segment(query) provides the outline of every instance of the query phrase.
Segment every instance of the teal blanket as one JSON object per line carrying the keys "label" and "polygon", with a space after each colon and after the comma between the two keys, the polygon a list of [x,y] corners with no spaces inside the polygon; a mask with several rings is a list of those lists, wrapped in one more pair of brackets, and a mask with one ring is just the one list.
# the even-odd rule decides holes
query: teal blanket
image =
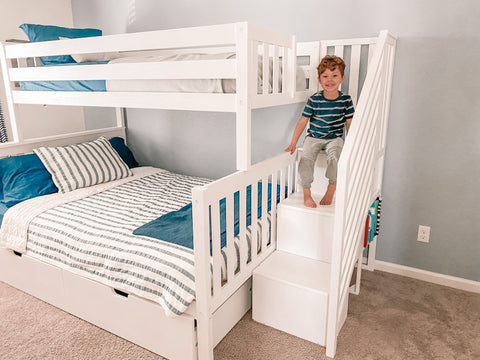
{"label": "teal blanket", "polygon": [[[192,205],[191,203],[176,211],[170,212],[134,230],[132,234],[147,236],[183,246],[193,249],[193,233],[192,210]],[[220,225],[221,245],[222,249],[226,244],[226,198],[220,200],[219,204],[220,212]],[[240,223],[239,216],[239,192],[234,193],[234,236],[238,235]],[[246,225],[249,226],[252,220],[251,197],[251,185],[246,188]],[[262,182],[258,182],[258,200],[257,219],[261,217],[262,211]],[[269,182],[268,187],[268,211],[271,211],[271,185]],[[280,200],[280,186],[277,184],[277,204]],[[285,195],[286,197],[289,189],[285,188]],[[210,234],[210,244],[212,242]]]}

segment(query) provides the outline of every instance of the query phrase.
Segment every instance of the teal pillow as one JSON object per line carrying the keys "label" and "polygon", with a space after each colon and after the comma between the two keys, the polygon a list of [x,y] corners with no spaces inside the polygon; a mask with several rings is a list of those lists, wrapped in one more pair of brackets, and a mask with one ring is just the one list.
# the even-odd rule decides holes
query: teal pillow
{"label": "teal pillow", "polygon": [[119,137],[114,137],[110,139],[109,140],[109,141],[112,146],[117,152],[125,163],[127,164],[129,168],[134,168],[139,166],[139,165],[134,156],[132,152],[125,143],[123,138]]}
{"label": "teal pillow", "polygon": [[12,156],[6,158],[0,159],[0,183],[3,184],[3,198],[0,199],[0,203],[4,205],[8,208],[22,201],[35,197],[52,193],[59,192],[54,184],[50,174],[36,154],[29,154],[27,155]]}
{"label": "teal pillow", "polygon": [[[26,34],[30,42],[39,42],[44,41],[59,40],[59,37],[72,38],[77,38],[98,36],[102,36],[102,31],[98,29],[87,28],[83,29],[61,27],[50,25],[26,24],[22,24],[20,27]],[[56,56],[51,56],[39,57],[44,65],[49,65],[61,63],[75,63],[75,60],[69,55],[60,55]]]}

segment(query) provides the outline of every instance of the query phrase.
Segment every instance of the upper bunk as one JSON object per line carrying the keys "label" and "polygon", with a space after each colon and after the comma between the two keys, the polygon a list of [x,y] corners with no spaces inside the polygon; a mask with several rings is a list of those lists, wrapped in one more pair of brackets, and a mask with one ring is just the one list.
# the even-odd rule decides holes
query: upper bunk
{"label": "upper bunk", "polygon": [[[228,24],[71,39],[63,38],[59,40],[20,44],[3,44],[1,52],[4,77],[7,87],[7,97],[13,104],[39,104],[139,108],[206,111],[237,112],[243,107],[251,109],[280,105],[304,101],[308,95],[316,90],[316,80],[315,67],[319,59],[318,43],[310,43],[297,46],[294,36],[286,35],[243,22]],[[42,66],[39,57],[71,55],[82,62],[58,66]],[[297,56],[309,58],[306,65],[297,66]]]}
{"label": "upper bunk", "polygon": [[[323,56],[333,54],[344,58],[347,65],[346,76],[341,88],[343,92],[351,95],[355,105],[360,104],[360,93],[370,73],[373,80],[383,61],[384,44],[393,42],[393,37],[385,30],[376,37],[353,39],[297,42],[295,36],[279,33],[245,22],[228,24],[79,38],[15,44],[6,42],[0,43],[0,57],[12,140],[10,144],[0,144],[0,154],[4,147],[21,146],[40,143],[46,139],[24,139],[16,121],[16,105],[27,104],[113,107],[117,109],[117,125],[109,129],[116,135],[124,135],[125,126],[122,108],[231,112],[236,114],[236,158],[237,170],[245,170],[251,167],[251,109],[303,102],[319,89],[316,68]],[[43,65],[41,58],[62,55],[72,56],[75,62],[67,64]],[[99,132],[86,130],[77,134],[68,134],[63,137],[81,136],[81,142]],[[363,97],[367,99],[372,92],[368,91]]]}

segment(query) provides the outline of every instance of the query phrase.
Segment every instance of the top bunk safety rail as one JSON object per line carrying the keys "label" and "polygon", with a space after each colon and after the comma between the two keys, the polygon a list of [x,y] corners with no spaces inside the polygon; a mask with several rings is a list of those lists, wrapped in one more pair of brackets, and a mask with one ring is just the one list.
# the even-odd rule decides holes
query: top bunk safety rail
{"label": "top bunk safety rail", "polygon": [[[297,50],[295,37],[264,29],[248,23],[229,24],[72,39],[68,39],[22,44],[2,44],[1,51],[2,66],[7,90],[7,100],[19,104],[37,104],[148,108],[206,111],[238,112],[241,107],[251,109],[304,101],[315,89],[309,90],[309,84],[316,84],[315,73],[311,68],[318,62],[318,43],[303,47],[298,56],[310,57],[309,64],[297,67]],[[128,85],[120,90],[98,92],[94,91],[22,91],[18,86],[19,82],[101,80],[109,81],[166,80],[198,80],[203,79],[231,80],[235,89],[229,93],[185,92],[162,92],[147,90],[129,90]],[[46,56],[94,54],[114,55],[116,59],[144,56],[168,56],[174,54],[219,54],[232,52],[229,56],[192,60],[188,57],[179,61],[144,61],[140,63],[132,61],[108,63],[93,63],[83,66],[35,66],[42,62],[30,60]]]}

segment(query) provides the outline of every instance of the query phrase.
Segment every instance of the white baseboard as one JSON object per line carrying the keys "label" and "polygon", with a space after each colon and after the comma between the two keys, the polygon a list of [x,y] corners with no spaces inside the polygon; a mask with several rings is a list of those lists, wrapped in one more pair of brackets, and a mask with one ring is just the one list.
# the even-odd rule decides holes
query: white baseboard
{"label": "white baseboard", "polygon": [[480,293],[480,282],[475,281],[432,272],[424,270],[392,263],[376,260],[375,261],[375,270],[383,271],[395,274],[409,277],[437,284],[475,293]]}

